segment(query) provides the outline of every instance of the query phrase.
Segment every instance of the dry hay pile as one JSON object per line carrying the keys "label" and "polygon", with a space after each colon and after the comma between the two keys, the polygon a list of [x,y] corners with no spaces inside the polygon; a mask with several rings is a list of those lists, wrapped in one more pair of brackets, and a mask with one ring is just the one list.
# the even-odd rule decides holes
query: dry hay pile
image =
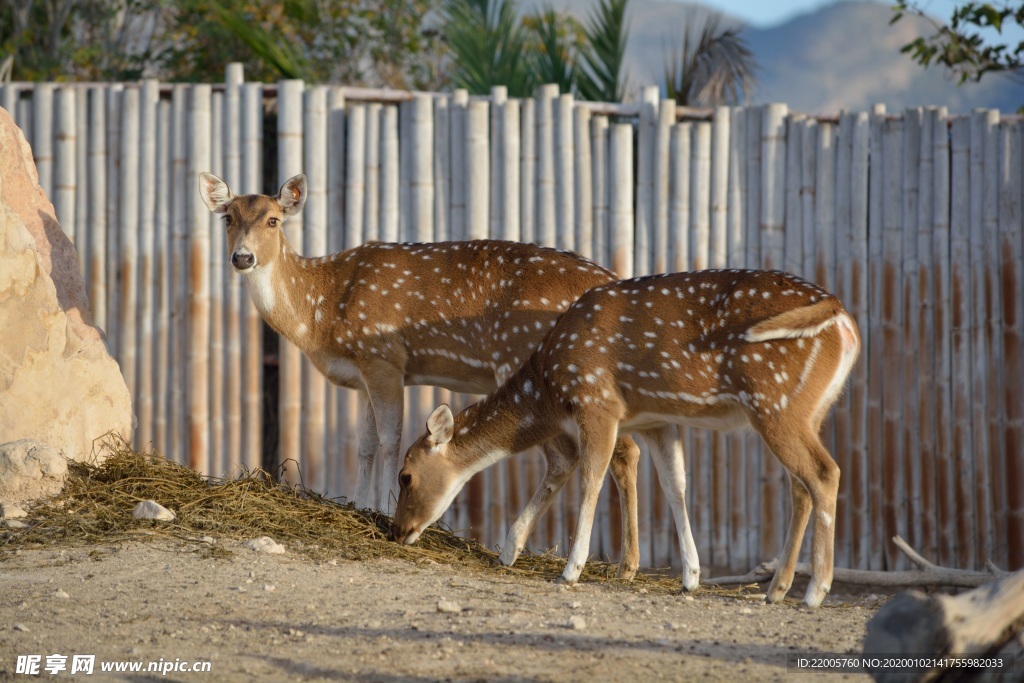
{"label": "dry hay pile", "polygon": [[[561,573],[566,559],[550,554],[523,553],[512,568],[501,567],[496,553],[474,541],[464,539],[436,525],[425,531],[415,546],[404,546],[386,539],[390,519],[382,514],[354,508],[351,504],[341,504],[304,488],[279,483],[261,469],[233,479],[206,478],[185,467],[155,455],[137,453],[124,443],[107,443],[111,455],[99,466],[69,463],[71,473],[62,493],[34,507],[26,520],[28,527],[0,531],[0,562],[18,548],[76,546],[170,536],[196,545],[213,556],[230,552],[202,542],[199,537],[209,535],[245,540],[265,535],[317,560],[390,558],[446,564],[481,572],[494,571],[551,580]],[[140,500],[153,499],[178,514],[174,523],[134,519],[132,509]],[[679,591],[679,579],[640,573],[631,585],[664,594]],[[581,582],[615,582],[616,564],[593,561],[586,563]],[[744,592],[742,588],[714,592],[733,595]]]}

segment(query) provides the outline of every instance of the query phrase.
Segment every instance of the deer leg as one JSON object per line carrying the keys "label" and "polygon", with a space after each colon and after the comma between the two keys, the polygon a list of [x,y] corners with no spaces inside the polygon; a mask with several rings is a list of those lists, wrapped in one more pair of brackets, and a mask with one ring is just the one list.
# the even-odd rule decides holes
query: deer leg
{"label": "deer leg", "polygon": [[610,465],[611,474],[619,493],[623,535],[620,561],[617,574],[618,578],[629,580],[633,579],[638,569],[639,558],[637,498],[637,474],[640,451],[635,442],[630,437],[620,437],[616,442]]}
{"label": "deer leg", "polygon": [[802,539],[813,508],[814,516],[814,533],[812,543],[812,573],[804,601],[810,608],[819,606],[830,589],[833,574],[834,552],[834,525],[840,473],[838,467],[822,444],[817,435],[813,434],[780,440],[765,440],[791,475],[792,512],[781,563],[769,587],[767,602],[781,602],[791,585]]}
{"label": "deer leg", "polygon": [[675,426],[670,425],[660,429],[642,433],[649,446],[660,484],[672,509],[682,557],[682,586],[684,591],[693,591],[699,586],[700,576],[699,558],[693,536],[686,506],[686,479],[685,460],[681,440]]}
{"label": "deer leg", "polygon": [[576,530],[565,569],[558,579],[559,583],[575,583],[578,579],[589,555],[591,534],[600,490],[612,456],[617,436],[617,421],[613,419],[602,419],[598,416],[577,416],[577,420],[582,423],[589,418],[591,425],[580,424],[578,441],[580,458],[581,486],[581,501]]}
{"label": "deer leg", "polygon": [[578,457],[575,446],[567,436],[558,436],[540,445],[545,457],[546,465],[545,476],[531,499],[510,530],[498,559],[504,566],[512,566],[524,548],[526,541],[539,518],[547,511],[556,495],[563,487],[568,478],[577,467]]}
{"label": "deer leg", "polygon": [[404,385],[402,373],[390,364],[379,362],[363,372],[376,423],[378,438],[382,455],[381,463],[380,494],[378,501],[379,509],[386,514],[392,515],[396,504],[399,491],[398,477],[401,466],[401,455],[400,451],[404,404]]}
{"label": "deer leg", "polygon": [[375,503],[372,483],[373,467],[377,452],[379,448],[379,442],[376,423],[372,406],[366,393],[360,391],[360,418],[358,424],[358,471],[356,489],[354,498],[356,507],[362,509],[373,509]]}

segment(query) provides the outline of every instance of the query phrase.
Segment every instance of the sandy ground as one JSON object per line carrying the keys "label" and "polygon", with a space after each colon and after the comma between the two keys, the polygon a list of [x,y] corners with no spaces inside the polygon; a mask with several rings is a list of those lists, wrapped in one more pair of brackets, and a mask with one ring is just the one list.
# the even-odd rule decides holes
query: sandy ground
{"label": "sandy ground", "polygon": [[[783,680],[806,675],[787,671],[786,653],[859,652],[866,622],[882,602],[878,596],[830,596],[824,608],[808,611],[797,602],[767,607],[755,597],[722,596],[703,591],[691,596],[654,594],[635,585],[616,582],[565,587],[548,580],[518,576],[503,570],[470,572],[446,565],[395,560],[317,561],[297,552],[274,555],[254,552],[231,540],[216,540],[213,545],[166,539],[77,548],[8,550],[0,563],[0,680],[48,680],[71,677],[67,670],[56,675],[45,672],[46,655],[64,655],[69,670],[73,655],[95,655],[94,674],[78,680],[165,681],[512,681]],[[209,673],[101,673],[101,662],[159,662],[168,663],[210,662]],[[38,676],[16,674],[17,655],[42,656]],[[830,680],[871,680],[865,675],[835,673]]]}

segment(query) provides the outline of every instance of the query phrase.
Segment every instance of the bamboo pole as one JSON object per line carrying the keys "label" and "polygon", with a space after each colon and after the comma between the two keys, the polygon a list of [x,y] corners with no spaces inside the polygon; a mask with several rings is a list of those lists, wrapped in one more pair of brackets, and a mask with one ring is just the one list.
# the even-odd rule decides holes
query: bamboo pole
{"label": "bamboo pole", "polygon": [[365,208],[365,181],[366,169],[365,162],[366,146],[361,142],[365,140],[367,109],[365,105],[353,105],[348,109],[347,124],[346,169],[345,178],[345,239],[343,248],[348,249],[363,243],[363,228]]}
{"label": "bamboo pole", "polygon": [[746,207],[745,203],[746,193],[747,110],[739,107],[733,107],[730,113],[729,158],[728,162],[729,176],[727,231],[727,259],[729,268],[746,267],[744,246],[746,233]]}
{"label": "bamboo pole", "polygon": [[573,139],[574,157],[573,164],[575,169],[574,182],[574,242],[578,253],[588,258],[593,257],[593,211],[592,194],[593,190],[590,127],[591,113],[584,107],[576,107],[573,111]]}
{"label": "bamboo pole", "polygon": [[[227,243],[223,225],[216,225],[211,234],[221,233],[219,249],[211,248],[211,263],[224,297],[224,404],[224,433],[221,466],[226,476],[234,476],[242,463],[243,395],[243,364],[242,313],[244,304],[241,278],[231,271],[229,252],[232,246]],[[223,99],[223,177],[231,187],[240,188],[242,160],[242,125],[241,91],[244,71],[241,63],[236,62],[226,65]]]}
{"label": "bamboo pole", "polygon": [[850,223],[849,258],[843,260],[849,267],[849,283],[845,305],[856,321],[861,332],[862,348],[860,358],[853,368],[850,392],[851,415],[850,442],[852,468],[847,478],[851,481],[853,513],[852,522],[852,565],[864,569],[868,569],[872,544],[869,504],[868,411],[867,407],[868,387],[868,311],[868,195],[869,175],[868,158],[870,143],[870,129],[868,116],[865,112],[852,115],[851,170],[851,195],[859,200],[851,202]]}
{"label": "bamboo pole", "polygon": [[468,93],[462,89],[458,89],[453,93],[450,114],[450,152],[449,157],[451,165],[451,202],[449,240],[464,240],[468,234],[466,212],[466,174],[467,138],[466,123],[468,103]]}
{"label": "bamboo pole", "polygon": [[[369,103],[366,108],[365,133],[365,160],[364,183],[365,192],[362,237],[362,242],[380,239],[380,122],[382,105],[378,103]],[[400,154],[406,153],[400,150]]]}
{"label": "bamboo pole", "polygon": [[116,180],[121,186],[119,193],[122,202],[118,212],[120,220],[120,247],[118,254],[120,277],[116,282],[121,288],[118,325],[118,348],[122,351],[118,357],[121,367],[121,373],[132,399],[132,409],[138,411],[138,392],[135,384],[138,337],[137,330],[138,282],[138,186],[139,105],[137,88],[129,88],[122,93],[121,158],[121,169],[124,174]]}
{"label": "bamboo pole", "polygon": [[[902,147],[905,123],[903,119],[893,117],[883,123],[882,140],[884,154],[882,172],[883,176],[881,229],[882,233],[881,294],[883,305],[881,312],[881,347],[889,351],[882,356],[882,412],[883,502],[882,509],[884,538],[907,534],[900,508],[900,500],[908,480],[901,456],[901,432],[902,392],[900,343],[904,315],[900,292],[902,253],[902,213],[901,198],[904,169]],[[886,549],[887,569],[905,560],[900,559],[888,543]]]}
{"label": "bamboo pole", "polygon": [[501,223],[502,231],[494,236],[501,239],[516,241],[521,241],[521,217],[520,204],[521,184],[520,156],[521,152],[520,127],[520,101],[514,99],[504,103],[501,121],[503,127],[501,132],[504,156],[503,161],[501,193],[502,199],[503,214]]}
{"label": "bamboo pole", "polygon": [[[408,175],[400,181],[399,128],[399,109],[408,103],[402,103],[399,107],[387,106],[380,109],[380,202],[381,222],[380,238],[386,242],[397,242],[401,240],[416,241],[410,233],[399,234],[400,214],[405,217],[406,229],[409,221],[408,190]],[[399,204],[399,194],[404,202],[400,211]],[[400,182],[403,186],[400,192]]]}
{"label": "bamboo pole", "polygon": [[[1020,296],[1024,274],[1024,238],[1022,234],[1020,193],[1024,176],[1024,131],[1021,122],[1004,121],[1000,128],[999,216],[1000,288],[1002,293],[1003,317],[1002,343],[1006,378],[1024,377],[1024,297]],[[1005,564],[1012,568],[1024,566],[1024,404],[1020,390],[1007,380],[1003,385],[1000,399],[1005,420],[1005,446],[1003,467],[1006,497],[1006,532],[1003,540],[1006,548]]]}
{"label": "bamboo pole", "polygon": [[555,204],[554,114],[554,101],[558,96],[558,85],[548,84],[537,88],[534,103],[536,130],[535,142],[537,157],[535,178],[536,186],[536,197],[535,201],[536,213],[534,238],[536,243],[547,246],[556,245],[557,219]]}
{"label": "bamboo pole", "polygon": [[692,268],[696,270],[709,268],[710,233],[711,124],[707,122],[695,122],[692,127],[690,212],[691,246],[690,252]]}
{"label": "bamboo pole", "polygon": [[[869,462],[870,482],[868,507],[871,529],[880,529],[884,523],[883,514],[883,480],[876,473],[885,472],[882,432],[883,363],[885,347],[882,342],[882,312],[884,304],[882,281],[883,272],[882,205],[884,167],[882,138],[885,113],[876,110],[871,114],[869,158],[871,163],[869,179],[868,242],[868,294],[869,328],[861,331],[869,373],[866,384],[868,392],[867,401],[868,430],[867,447]],[[869,569],[887,569],[884,545],[873,535],[869,551]]]}
{"label": "bamboo pole", "polygon": [[521,143],[520,151],[520,240],[524,242],[535,242],[537,238],[537,208],[536,201],[537,141],[536,101],[531,99],[521,99],[520,122]]}
{"label": "bamboo pole", "polygon": [[950,565],[957,563],[957,482],[959,478],[955,470],[953,430],[954,417],[952,405],[952,326],[951,275],[952,271],[951,230],[951,170],[950,123],[945,110],[940,108],[935,114],[933,145],[934,161],[932,240],[935,268],[932,297],[935,307],[935,325],[936,428],[936,484],[940,500],[938,520],[939,532],[944,540],[937,556],[941,564]]}
{"label": "bamboo pole", "polygon": [[434,115],[434,180],[435,184],[434,203],[434,233],[433,240],[438,242],[448,240],[450,235],[451,178],[450,119],[449,97],[437,97],[433,99]]}
{"label": "bamboo pole", "polygon": [[[590,119],[592,186],[592,213],[593,227],[592,236],[593,244],[591,253],[594,260],[610,268],[610,257],[608,249],[608,168],[607,164],[608,152],[608,118],[597,114]],[[524,208],[524,220],[527,213]]]}
{"label": "bamboo pole", "polygon": [[904,121],[901,223],[902,241],[902,276],[898,281],[898,296],[902,302],[903,319],[901,329],[902,337],[897,348],[902,349],[902,398],[903,402],[899,452],[904,462],[904,496],[909,503],[901,513],[908,543],[921,548],[922,532],[922,521],[927,512],[923,504],[921,451],[919,445],[918,426],[920,403],[916,373],[917,356],[923,351],[918,344],[920,298],[918,289],[920,269],[918,254],[917,227],[920,182],[921,130],[923,111],[919,108],[909,108],[903,114]]}
{"label": "bamboo pole", "polygon": [[171,316],[170,320],[172,371],[170,391],[169,456],[179,463],[185,465],[189,464],[189,445],[186,436],[186,414],[187,386],[186,359],[189,323],[187,305],[188,277],[188,240],[189,220],[186,188],[188,152],[188,124],[187,111],[188,85],[176,85],[172,93],[171,126],[171,238],[170,242],[171,260]]}
{"label": "bamboo pole", "polygon": [[[209,265],[210,256],[209,213],[195,190],[188,198],[190,231],[189,239],[188,316],[188,405],[187,428],[189,439],[189,467],[203,474],[210,474],[210,450],[209,416],[210,296]],[[189,87],[188,110],[189,133],[187,187],[198,188],[199,174],[210,167],[211,115],[212,88],[205,83]]]}
{"label": "bamboo pole", "polygon": [[[76,87],[63,87],[56,91],[56,117],[54,131],[56,142],[54,151],[55,161],[53,176],[52,198],[56,217],[66,235],[74,242],[76,237],[77,151],[77,134]],[[81,250],[81,245],[76,245]]]}
{"label": "bamboo pole", "polygon": [[0,104],[11,116],[15,124],[18,125],[18,114],[19,88],[17,84],[8,82],[0,85]]}
{"label": "bamboo pole", "polygon": [[690,271],[692,260],[690,245],[691,239],[691,146],[693,124],[686,122],[674,124],[670,132],[669,149],[669,242],[668,246],[669,252],[668,267],[672,272]]}
{"label": "bamboo pole", "polygon": [[74,240],[78,254],[80,269],[85,283],[90,283],[89,262],[89,245],[90,237],[89,208],[90,186],[89,161],[89,88],[79,86],[72,89],[75,97],[75,111],[76,159],[74,175],[76,180]]}
{"label": "bamboo pole", "polygon": [[22,130],[27,140],[34,140],[34,109],[32,97],[16,97],[16,113],[12,113],[15,122]]}
{"label": "bamboo pole", "polygon": [[54,130],[55,118],[54,113],[55,83],[36,83],[32,93],[32,110],[33,120],[31,132],[32,150],[33,159],[37,169],[39,183],[48,199],[54,198]]}
{"label": "bamboo pole", "polygon": [[[865,196],[853,197],[854,156],[853,141],[855,114],[842,113],[837,125],[829,124],[829,128],[835,129],[835,252],[836,262],[833,291],[852,313],[851,273],[853,268],[851,255],[855,250],[853,243],[853,203],[865,200]],[[840,397],[834,410],[835,436],[834,456],[840,468],[840,492],[847,514],[837,515],[836,528],[835,561],[845,566],[852,566],[854,537],[858,532],[856,502],[863,499],[857,493],[865,484],[861,478],[863,470],[859,468],[853,446],[853,408],[850,391],[845,391]],[[813,179],[809,179],[801,195],[811,193],[813,202]],[[824,126],[811,119],[810,124],[815,133]],[[813,217],[804,213],[805,226]]]}
{"label": "bamboo pole", "polygon": [[777,268],[782,266],[784,245],[785,197],[785,120],[787,112],[786,106],[781,104],[769,104],[764,107],[761,132],[761,186],[762,190],[760,220],[762,264],[767,268]]}
{"label": "bamboo pole", "polygon": [[106,101],[107,150],[106,189],[107,214],[106,237],[106,285],[108,320],[110,327],[107,338],[111,355],[120,362],[121,358],[120,339],[118,324],[121,318],[119,297],[120,235],[120,208],[121,124],[121,100],[124,89],[123,84],[114,83],[105,88]]}
{"label": "bamboo pole", "polygon": [[[650,266],[653,273],[669,272],[669,169],[670,161],[669,157],[671,129],[675,122],[676,105],[674,100],[666,99],[661,101],[656,113],[656,119],[654,123],[654,137],[652,145],[652,161],[653,165],[651,215],[651,251]],[[654,491],[659,491],[660,487],[655,483]]]}
{"label": "bamboo pole", "polygon": [[974,471],[970,456],[974,441],[973,437],[971,377],[971,343],[970,324],[971,320],[970,241],[970,144],[971,140],[970,119],[962,117],[953,118],[951,133],[951,165],[950,174],[952,193],[950,204],[950,291],[952,304],[950,314],[952,330],[952,395],[954,480],[957,516],[956,527],[957,566],[974,567],[978,564],[975,521],[968,511],[974,510]]}
{"label": "bamboo pole", "polygon": [[999,469],[1001,415],[998,398],[1001,369],[997,330],[1000,326],[997,247],[998,241],[998,160],[997,133],[999,114],[998,110],[977,110],[971,116],[970,186],[971,198],[970,251],[971,292],[971,375],[975,500],[976,532],[974,536],[978,563],[993,557],[997,522],[996,510],[1005,510],[1005,497],[1000,483],[1004,475]]}
{"label": "bamboo pole", "polygon": [[[303,429],[301,425],[302,379],[303,359],[298,347],[280,337],[278,350],[279,362],[279,384],[278,395],[279,437],[277,467],[281,468],[282,478],[289,483],[300,483],[300,459],[302,455],[302,439]],[[288,79],[280,82],[278,88],[278,123],[277,127],[278,157],[277,175],[280,183],[303,171],[303,102],[304,84],[302,80]],[[303,214],[299,213],[290,217],[284,224],[285,236],[292,248],[302,244],[303,230]],[[367,141],[367,150],[373,146]]]}
{"label": "bamboo pole", "polygon": [[154,227],[153,253],[155,257],[155,297],[156,301],[154,327],[155,341],[153,377],[153,445],[156,451],[166,457],[170,456],[169,416],[170,412],[171,358],[171,305],[173,284],[171,278],[172,257],[171,248],[171,179],[173,175],[173,166],[171,156],[171,104],[168,100],[157,102]]}
{"label": "bamboo pole", "polygon": [[[207,233],[209,237],[209,255],[207,265],[209,272],[209,418],[209,473],[218,476],[223,476],[228,472],[224,458],[224,396],[225,392],[224,343],[224,290],[223,285],[224,269],[217,259],[224,252],[226,239],[222,221],[212,211],[205,214]],[[224,129],[223,92],[212,92],[211,99],[210,163],[207,170],[223,178],[225,174],[223,166],[223,147]]]}
{"label": "bamboo pole", "polygon": [[106,129],[105,121],[106,103],[104,89],[97,87],[89,90],[89,116],[90,122],[88,146],[89,178],[89,265],[89,296],[95,324],[102,329],[109,332],[107,311],[106,276]]}
{"label": "bamboo pole", "polygon": [[474,100],[469,103],[466,116],[465,181],[466,221],[467,230],[465,239],[482,239],[487,237],[488,225],[489,174],[488,151],[488,102],[484,100]]}
{"label": "bamboo pole", "polygon": [[[327,496],[334,497],[346,495],[348,482],[354,481],[357,462],[356,425],[358,406],[357,396],[345,388],[328,386],[327,446],[325,468],[327,483]],[[347,139],[346,101],[343,87],[331,86],[329,94],[328,111],[327,154],[328,174],[327,199],[328,213],[327,252],[333,255],[343,251],[345,243]]]}
{"label": "bamboo pole", "polygon": [[[246,291],[240,295],[245,300],[241,304],[243,318],[242,381],[242,411],[241,464],[250,471],[264,464],[263,451],[263,320]],[[241,152],[240,191],[247,194],[262,193],[266,191],[263,185],[263,85],[258,83],[246,83],[241,85]],[[241,280],[239,275],[231,273],[233,280]],[[267,463],[268,468],[272,468],[272,456]]]}
{"label": "bamboo pole", "polygon": [[729,257],[728,222],[730,133],[731,112],[728,107],[721,106],[714,109],[711,125],[711,148],[710,209],[709,264],[715,268],[724,268],[728,266]]}
{"label": "bamboo pole", "polygon": [[608,129],[608,159],[607,167],[608,189],[608,239],[611,269],[622,278],[629,278],[633,276],[633,200],[632,160],[633,156],[633,128],[627,124],[611,124]]}
{"label": "bamboo pole", "polygon": [[433,149],[434,127],[432,98],[425,95],[418,95],[407,104],[410,113],[409,120],[411,128],[410,167],[410,208],[409,219],[411,223],[410,237],[419,242],[428,242],[432,240],[434,232],[433,221],[434,208]]}
{"label": "bamboo pole", "polygon": [[652,245],[654,184],[655,132],[658,116],[659,92],[657,86],[644,86],[641,91],[639,105],[639,120],[637,132],[636,162],[635,241],[633,272],[637,275],[643,275],[651,272],[652,262]]}
{"label": "bamboo pole", "polygon": [[489,144],[490,152],[490,178],[489,228],[488,233],[491,237],[498,237],[503,234],[505,228],[503,218],[505,211],[503,190],[505,185],[504,169],[507,152],[504,148],[504,133],[505,126],[503,122],[507,100],[507,87],[503,85],[496,85],[491,87],[490,98]]}
{"label": "bamboo pole", "polygon": [[137,385],[136,398],[138,426],[135,436],[136,447],[152,448],[154,436],[154,381],[155,369],[154,358],[156,343],[154,335],[157,313],[155,303],[159,286],[154,268],[157,197],[157,165],[161,163],[157,156],[157,142],[160,135],[157,124],[157,111],[159,104],[159,85],[156,80],[148,79],[142,82],[139,94],[139,141],[140,149],[138,182],[139,192],[138,222],[139,242],[138,278],[139,284],[139,308],[138,315],[139,335]]}
{"label": "bamboo pole", "polygon": [[[818,253],[816,246],[819,229],[819,213],[822,220],[834,221],[837,241],[848,235],[850,229],[851,147],[840,140],[838,147],[833,149],[834,134],[832,124],[818,122],[811,119],[803,119],[800,126],[801,162],[799,170],[800,186],[797,198],[801,205],[799,213],[800,230],[793,229],[797,226],[787,224],[787,268],[810,279],[818,279],[820,274],[816,272],[815,265]],[[820,230],[823,236],[831,231],[826,225],[821,225]],[[802,236],[802,244],[792,242],[792,236]],[[825,179],[827,186],[822,189],[819,185],[819,178]],[[832,197],[822,198],[822,191],[832,192]],[[834,218],[827,207],[834,201]],[[841,129],[841,133],[849,136],[849,127]],[[835,173],[830,172],[832,162],[835,166]],[[821,149],[823,158],[818,158]]]}
{"label": "bamboo pole", "polygon": [[[746,267],[755,269],[763,267],[761,251],[760,209],[761,199],[761,157],[762,107],[751,107],[746,110],[746,152],[746,234],[744,256]],[[764,542],[759,538],[759,543]]]}
{"label": "bamboo pole", "polygon": [[[308,198],[303,211],[303,229],[302,233],[303,251],[307,256],[323,258],[327,252],[328,210],[327,197],[328,173],[327,146],[322,142],[328,138],[328,88],[324,86],[312,86],[303,93],[303,167],[307,177]],[[303,359],[302,450],[301,468],[304,485],[316,491],[327,492],[324,457],[327,448],[326,433],[326,401],[327,383],[325,377],[307,357]]]}
{"label": "bamboo pole", "polygon": [[830,290],[834,288],[836,277],[834,268],[837,224],[836,214],[839,209],[836,204],[837,194],[835,130],[831,123],[823,122],[817,125],[816,166],[816,190],[817,210],[814,215],[815,227],[813,239],[808,246],[813,249],[813,263],[805,275],[818,284]]}
{"label": "bamboo pole", "polygon": [[[574,182],[573,116],[574,100],[572,93],[566,93],[558,96],[554,103],[555,187],[556,229],[556,244],[560,249],[576,249],[574,230],[575,225]],[[572,478],[570,485],[574,484],[576,480]]]}
{"label": "bamboo pole", "polygon": [[[813,230],[808,241],[804,232],[803,207],[800,199],[803,182],[804,138],[810,136],[805,129],[806,118],[799,114],[791,114],[786,118],[785,183],[785,206],[783,258],[781,268],[792,273],[809,275],[810,271],[804,271],[805,254],[809,252],[813,253],[815,242]],[[814,147],[809,152],[814,155]]]}
{"label": "bamboo pole", "polygon": [[917,311],[917,339],[913,342],[917,350],[914,360],[916,367],[916,388],[919,403],[918,422],[916,426],[919,443],[917,456],[920,470],[921,490],[921,535],[917,545],[927,557],[936,557],[939,544],[936,468],[937,464],[935,398],[937,390],[935,383],[935,334],[934,302],[932,298],[934,271],[932,236],[934,231],[933,214],[935,210],[934,162],[935,108],[924,111],[920,122],[918,172],[917,230],[915,236],[918,260],[918,274],[917,289],[919,300]]}

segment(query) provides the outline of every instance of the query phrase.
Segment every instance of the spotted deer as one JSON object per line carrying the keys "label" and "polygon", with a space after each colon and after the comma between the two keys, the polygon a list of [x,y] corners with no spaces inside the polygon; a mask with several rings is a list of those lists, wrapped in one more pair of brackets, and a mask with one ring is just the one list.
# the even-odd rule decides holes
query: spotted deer
{"label": "spotted deer", "polygon": [[[200,175],[201,196],[210,210],[224,217],[233,268],[245,277],[251,297],[265,322],[299,348],[332,383],[358,390],[365,408],[358,436],[359,468],[354,502],[361,507],[373,506],[372,469],[378,449],[384,452],[379,504],[385,509],[398,490],[404,385],[434,385],[461,392],[484,393],[492,391],[528,357],[560,315],[585,289],[614,280],[611,272],[573,253],[525,244],[487,240],[425,244],[368,243],[340,253],[314,258],[301,257],[290,248],[281,226],[287,218],[300,212],[308,195],[305,176],[297,175],[283,184],[277,197],[261,195],[234,196],[225,182],[210,173]],[[566,438],[554,438],[541,446],[549,464],[543,482],[509,537],[519,547],[535,521],[576,466],[575,446]],[[630,439],[620,442],[611,471],[622,493],[625,536],[622,571],[631,576],[637,565],[635,478],[639,450]]]}
{"label": "spotted deer", "polygon": [[437,519],[473,473],[558,434],[571,436],[580,450],[581,502],[575,536],[560,582],[576,582],[586,561],[597,498],[617,438],[624,433],[640,433],[647,442],[662,486],[673,510],[682,556],[682,587],[690,591],[699,584],[699,564],[685,505],[685,469],[682,449],[674,435],[675,424],[726,430],[745,425],[755,429],[788,472],[793,506],[781,562],[767,593],[768,602],[781,602],[791,586],[802,538],[813,508],[812,576],[804,601],[818,607],[830,588],[833,571],[833,544],[839,469],[818,436],[823,417],[841,392],[861,346],[856,324],[837,299],[813,284],[781,272],[722,270],[651,276],[597,285],[573,303],[522,367],[491,395],[454,417],[446,404],[437,408],[427,420],[427,430],[408,450],[400,476],[400,493],[390,535],[401,543],[414,543],[426,527]]}

